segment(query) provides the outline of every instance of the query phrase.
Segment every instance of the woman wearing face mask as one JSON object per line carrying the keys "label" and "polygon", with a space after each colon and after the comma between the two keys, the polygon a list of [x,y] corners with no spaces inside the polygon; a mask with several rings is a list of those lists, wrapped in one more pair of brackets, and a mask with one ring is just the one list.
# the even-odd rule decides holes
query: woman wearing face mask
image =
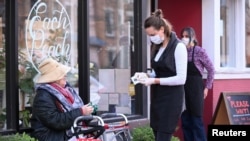
{"label": "woman wearing face mask", "polygon": [[[184,84],[186,79],[187,65],[187,51],[185,45],[179,40],[174,32],[172,32],[172,26],[167,20],[163,18],[162,12],[159,8],[149,17],[145,20],[144,24],[144,28],[152,43],[151,45],[152,51],[151,61],[152,73],[149,74],[150,77],[139,81],[146,86],[151,86],[151,90],[150,121],[150,125],[153,130],[155,137],[155,141],[170,141],[173,134],[174,133],[183,108],[184,92]],[[134,75],[139,75],[142,73],[137,73]]]}
{"label": "woman wearing face mask", "polygon": [[[188,51],[188,60],[187,79],[185,85],[185,98],[186,108],[181,117],[183,132],[185,141],[206,141],[206,134],[203,123],[203,108],[204,100],[207,96],[208,92],[208,89],[211,89],[214,77],[214,69],[213,65],[206,52],[205,49],[198,46],[196,37],[194,29],[191,27],[187,27],[181,30],[181,34],[182,40],[186,46]],[[203,83],[202,75],[205,68],[207,71],[207,79],[205,85]]]}

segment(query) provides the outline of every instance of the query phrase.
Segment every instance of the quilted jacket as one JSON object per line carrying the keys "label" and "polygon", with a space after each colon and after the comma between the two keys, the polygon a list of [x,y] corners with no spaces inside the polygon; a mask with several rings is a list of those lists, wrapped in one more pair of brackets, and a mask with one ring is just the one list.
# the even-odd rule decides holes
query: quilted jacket
{"label": "quilted jacket", "polygon": [[70,128],[73,124],[75,118],[82,115],[82,112],[80,108],[75,109],[67,112],[62,112],[58,106],[58,100],[47,91],[43,89],[38,89],[36,95],[34,99],[32,111],[31,126],[33,129],[32,136],[40,141],[66,141],[70,138],[66,135],[66,130],[70,129]]}

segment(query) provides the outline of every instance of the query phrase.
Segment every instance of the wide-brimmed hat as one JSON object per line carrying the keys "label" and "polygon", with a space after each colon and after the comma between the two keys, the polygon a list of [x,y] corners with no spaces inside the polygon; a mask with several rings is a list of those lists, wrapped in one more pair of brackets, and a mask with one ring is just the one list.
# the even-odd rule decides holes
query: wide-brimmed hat
{"label": "wide-brimmed hat", "polygon": [[54,82],[61,79],[69,72],[71,68],[67,66],[62,64],[51,58],[49,58],[44,60],[43,60],[39,66],[38,67],[38,68],[40,72],[36,78],[35,81],[35,83],[47,83]]}

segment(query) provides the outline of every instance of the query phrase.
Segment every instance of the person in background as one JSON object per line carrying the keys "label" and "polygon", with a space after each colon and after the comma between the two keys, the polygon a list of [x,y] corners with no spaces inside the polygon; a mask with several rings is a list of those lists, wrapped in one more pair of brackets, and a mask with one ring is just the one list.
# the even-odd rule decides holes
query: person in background
{"label": "person in background", "polygon": [[48,58],[41,62],[38,68],[41,73],[35,78],[36,86],[36,95],[34,99],[32,109],[31,126],[33,130],[32,136],[40,141],[68,141],[71,136],[70,132],[70,128],[73,124],[76,117],[84,115],[90,115],[93,111],[93,107],[88,105],[89,104],[84,105],[83,101],[76,92],[69,84],[66,79],[66,75],[70,70],[70,68],[64,65],[59,63],[51,58]]}
{"label": "person in background", "polygon": [[[150,125],[153,130],[155,138],[155,141],[170,141],[172,136],[175,131],[183,109],[184,95],[184,85],[186,80],[187,64],[187,50],[184,44],[177,38],[176,34],[172,30],[172,25],[163,16],[162,9],[157,9],[154,13],[145,20],[144,24],[144,28],[151,42],[152,55],[151,62],[152,71],[149,75],[150,77],[141,79],[138,81],[146,86],[151,86],[151,94],[150,117]],[[138,78],[142,78],[143,72],[138,72],[134,74]]]}
{"label": "person in background", "polygon": [[[195,32],[192,27],[186,27],[182,29],[181,34],[182,40],[187,47],[188,55],[188,60],[187,79],[185,85],[185,103],[186,108],[181,116],[181,120],[184,137],[184,141],[206,141],[207,139],[205,130],[203,122],[203,116],[204,100],[207,96],[208,92],[208,89],[211,89],[214,78],[214,67],[205,50],[205,49],[199,46],[197,41]],[[207,75],[206,84],[204,85],[202,76],[205,68],[207,71]]]}

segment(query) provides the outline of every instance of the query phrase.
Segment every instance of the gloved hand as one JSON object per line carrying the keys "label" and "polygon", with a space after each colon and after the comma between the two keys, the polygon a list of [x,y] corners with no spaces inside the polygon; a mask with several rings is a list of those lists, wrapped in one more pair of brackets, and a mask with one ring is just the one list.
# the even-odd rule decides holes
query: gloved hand
{"label": "gloved hand", "polygon": [[139,81],[141,81],[147,78],[148,78],[147,74],[143,72],[136,72],[134,75],[135,78]]}
{"label": "gloved hand", "polygon": [[147,76],[147,74],[143,72],[137,72],[133,75],[138,77],[141,78]]}
{"label": "gloved hand", "polygon": [[155,78],[147,78],[141,81],[140,82],[140,83],[146,85],[144,86],[149,86],[153,84],[155,84]]}

